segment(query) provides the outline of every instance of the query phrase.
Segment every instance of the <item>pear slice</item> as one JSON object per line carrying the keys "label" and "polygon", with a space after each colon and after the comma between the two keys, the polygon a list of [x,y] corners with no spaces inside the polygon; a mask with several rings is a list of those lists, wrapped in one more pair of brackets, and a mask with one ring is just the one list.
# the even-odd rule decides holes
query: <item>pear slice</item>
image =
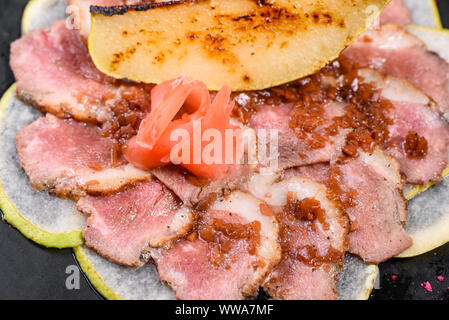
{"label": "pear slice", "polygon": [[376,281],[379,275],[379,269],[377,265],[371,264],[366,264],[359,258],[350,254],[346,254],[344,260],[344,264],[342,272],[339,275],[339,280],[337,285],[338,293],[338,300],[368,300],[369,297],[376,283]]}
{"label": "pear slice", "polygon": [[24,10],[22,18],[22,34],[26,34],[32,30],[36,30],[48,28],[51,26],[52,21],[65,19],[65,13],[67,4],[67,0],[30,0],[27,4]]}
{"label": "pear slice", "polygon": [[217,90],[227,84],[233,91],[264,89],[285,83],[313,73],[338,56],[345,47],[374,22],[389,0],[336,1],[332,0],[277,0],[265,1],[243,0],[180,0],[136,6],[100,7],[91,7],[92,21],[88,42],[90,55],[99,70],[113,77],[148,83],[158,83],[184,75],[204,81],[209,89]]}
{"label": "pear slice", "polygon": [[413,245],[396,257],[404,258],[416,256],[425,253],[445,244],[449,241],[449,177],[446,177],[443,181],[433,186],[416,196],[408,202],[408,223],[404,228],[409,235],[413,240]]}
{"label": "pear slice", "polygon": [[405,0],[405,5],[412,11],[412,16],[413,24],[429,27],[437,28],[441,28],[443,27],[441,19],[437,5],[435,0]]}
{"label": "pear slice", "polygon": [[69,200],[64,200],[54,197],[42,192],[38,193],[32,189],[27,177],[19,163],[15,145],[15,136],[22,128],[41,116],[39,112],[18,100],[15,95],[15,84],[4,95],[0,101],[0,150],[3,150],[0,154],[0,207],[4,215],[4,219],[19,230],[26,237],[46,247],[64,248],[79,245],[83,242],[81,231],[84,229],[85,221],[84,215],[78,212],[75,207],[75,203]]}
{"label": "pear slice", "polygon": [[97,290],[101,294],[106,298],[112,300],[120,300],[124,299],[131,300],[163,300],[174,299],[175,295],[169,287],[161,283],[156,268],[153,263],[148,263],[139,268],[127,267],[113,263],[104,258],[85,246],[79,246],[74,248],[75,256],[83,271],[89,279],[91,283]]}

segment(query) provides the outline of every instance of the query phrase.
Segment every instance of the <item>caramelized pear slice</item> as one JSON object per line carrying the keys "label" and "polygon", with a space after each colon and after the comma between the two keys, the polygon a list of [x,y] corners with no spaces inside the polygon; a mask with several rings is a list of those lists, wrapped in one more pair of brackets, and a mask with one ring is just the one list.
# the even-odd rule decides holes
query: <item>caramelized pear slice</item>
{"label": "caramelized pear slice", "polygon": [[218,90],[225,84],[236,90],[255,90],[279,85],[312,74],[334,58],[355,38],[372,24],[389,0],[277,0],[273,1],[239,0],[179,0],[181,1],[159,2],[137,6],[91,7],[92,23],[88,41],[89,51],[96,66],[103,72],[113,77],[148,83],[157,83],[183,75],[204,81],[210,90]]}

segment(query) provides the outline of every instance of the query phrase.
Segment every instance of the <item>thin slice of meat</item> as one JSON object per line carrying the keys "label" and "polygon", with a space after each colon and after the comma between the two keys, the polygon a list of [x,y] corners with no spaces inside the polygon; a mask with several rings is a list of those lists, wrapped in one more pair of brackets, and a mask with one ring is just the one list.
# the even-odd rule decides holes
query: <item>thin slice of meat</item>
{"label": "thin slice of meat", "polygon": [[114,118],[116,110],[127,110],[128,113],[135,109],[147,110],[149,108],[150,96],[145,86],[126,84],[108,77],[103,74],[96,68],[91,59],[88,51],[77,30],[67,28],[64,21],[55,21],[49,31],[33,31],[11,44],[11,52],[10,63],[17,82],[17,93],[19,98],[45,112],[49,112],[59,117],[65,117],[69,115],[78,120],[86,122],[97,122],[102,123]]}
{"label": "thin slice of meat", "polygon": [[282,249],[282,260],[273,270],[264,283],[263,287],[270,297],[276,299],[321,299],[336,299],[338,275],[343,263],[343,255],[346,250],[345,241],[348,230],[348,226],[346,218],[336,202],[328,199],[328,190],[324,185],[296,176],[278,182],[279,176],[258,175],[253,177],[249,184],[249,190],[272,206],[280,223],[280,241]]}
{"label": "thin slice of meat", "polygon": [[[386,152],[397,159],[401,167],[401,171],[406,175],[408,183],[425,184],[430,181],[441,181],[443,171],[448,165],[449,137],[449,124],[439,113],[433,101],[407,81],[402,79],[389,76],[384,76],[374,70],[362,69],[358,71],[364,82],[370,83],[378,89],[382,90],[381,94],[386,99],[390,100],[393,105],[389,115],[393,122],[389,127],[390,140]],[[407,150],[407,144],[411,134],[424,143],[420,150]]]}
{"label": "thin slice of meat", "polygon": [[140,181],[147,180],[151,175],[147,172],[138,169],[117,159],[115,145],[110,139],[102,137],[99,127],[78,122],[69,119],[63,120],[47,113],[47,117],[40,118],[20,131],[15,139],[20,162],[28,176],[34,189],[39,190],[46,190],[59,196],[76,199],[89,193],[98,194],[108,194],[119,190],[125,186]]}
{"label": "thin slice of meat", "polygon": [[[387,153],[395,157],[401,165],[401,170],[406,176],[408,182],[417,184],[424,185],[431,181],[438,182],[442,180],[442,174],[448,165],[449,133],[449,126],[447,122],[426,106],[418,104],[413,106],[405,103],[395,103],[395,108],[391,111],[395,121],[394,125],[390,129],[393,146],[387,149]],[[411,137],[423,142],[423,148],[417,145],[407,146]]]}
{"label": "thin slice of meat", "polygon": [[180,166],[168,165],[150,171],[156,177],[178,196],[186,206],[193,207],[199,207],[204,208],[216,200],[215,199],[236,189],[249,178],[249,176],[252,171],[252,167],[248,165],[241,165],[237,167],[231,172],[220,179],[214,180],[203,179],[196,177]]}
{"label": "thin slice of meat", "polygon": [[306,166],[291,168],[283,171],[282,175],[282,179],[288,179],[295,176],[308,179],[321,184],[326,184],[329,178],[330,164],[328,163],[319,163],[315,164]]}
{"label": "thin slice of meat", "polygon": [[383,24],[392,23],[401,26],[405,26],[412,23],[412,14],[405,4],[404,0],[392,0],[386,7],[380,16],[380,23]]}
{"label": "thin slice of meat", "polygon": [[150,247],[155,248],[165,246],[188,233],[193,225],[193,213],[181,204],[178,198],[157,180],[153,179],[119,193],[105,197],[97,196],[90,196],[80,199],[77,204],[77,209],[89,216],[83,234],[87,246],[95,250],[101,255],[114,262],[129,266],[142,266],[150,257],[148,253]]}
{"label": "thin slice of meat", "polygon": [[[282,104],[274,106],[261,106],[252,116],[249,123],[250,127],[256,130],[259,141],[258,147],[259,157],[262,167],[270,166],[274,169],[280,170],[293,167],[300,166],[329,161],[333,152],[344,144],[345,140],[346,131],[344,130],[329,139],[322,148],[309,148],[305,139],[300,139],[289,125],[293,104]],[[328,103],[324,108],[325,112],[325,118],[330,119],[336,116],[341,112],[342,108],[341,104],[337,102]],[[260,147],[266,144],[265,150]],[[278,162],[273,165],[272,160]],[[273,147],[277,147],[277,150],[272,150]]]}
{"label": "thin slice of meat", "polygon": [[360,67],[368,67],[373,68],[385,74],[407,79],[419,89],[436,101],[441,112],[445,112],[449,110],[449,93],[448,89],[449,79],[449,64],[435,53],[428,51],[426,45],[420,40],[402,28],[392,24],[387,24],[382,26],[378,29],[366,31],[359,39],[348,47],[342,54],[351,61]]}
{"label": "thin slice of meat", "polygon": [[412,245],[412,241],[403,228],[407,220],[407,203],[403,196],[403,188],[404,184],[401,178],[399,164],[395,159],[387,155],[377,148],[371,155],[360,150],[357,158],[347,159],[341,163],[335,159],[331,164],[331,176],[344,193],[339,195],[345,204],[345,210],[351,221],[351,231],[349,235],[349,251],[361,257],[367,263],[380,263],[400,253]]}
{"label": "thin slice of meat", "polygon": [[207,212],[203,212],[199,217],[198,228],[196,232],[189,235],[186,240],[180,241],[171,249],[152,254],[156,262],[161,280],[167,282],[175,292],[178,299],[194,300],[201,299],[218,300],[241,299],[255,295],[266,276],[279,261],[280,257],[280,247],[278,241],[278,224],[275,217],[267,205],[247,194],[237,191],[222,199],[216,201]]}

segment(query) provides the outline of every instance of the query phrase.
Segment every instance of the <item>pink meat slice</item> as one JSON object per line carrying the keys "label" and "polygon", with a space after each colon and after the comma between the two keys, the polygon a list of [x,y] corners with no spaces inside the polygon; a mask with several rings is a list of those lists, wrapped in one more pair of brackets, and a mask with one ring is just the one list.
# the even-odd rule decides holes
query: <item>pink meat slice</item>
{"label": "pink meat slice", "polygon": [[[440,181],[442,178],[442,173],[448,164],[449,134],[449,125],[445,119],[441,116],[434,102],[425,95],[406,80],[389,76],[385,76],[373,70],[367,69],[358,70],[364,82],[368,82],[382,90],[381,93],[384,98],[390,100],[393,106],[389,113],[389,117],[393,120],[393,124],[389,126],[390,141],[386,153],[394,157],[400,163],[401,171],[406,175],[408,183],[425,184],[430,181]],[[428,147],[426,154],[423,158],[410,158],[404,150],[404,144],[409,133],[413,133],[426,139]]]}
{"label": "pink meat slice", "polygon": [[[438,182],[442,180],[442,173],[448,164],[449,132],[449,124],[430,108],[422,105],[412,105],[408,103],[394,102],[395,107],[392,111],[392,115],[396,122],[390,128],[391,139],[393,146],[387,150],[387,153],[395,157],[401,165],[401,171],[405,173],[408,182],[423,185],[430,181]],[[424,158],[420,159],[409,158],[403,150],[405,138],[411,131],[420,137],[424,137],[428,144],[427,154]]]}
{"label": "pink meat slice", "polygon": [[[255,114],[251,117],[249,126],[256,130],[259,140],[259,157],[261,152],[260,146],[261,142],[261,133],[266,135],[266,152],[262,159],[272,160],[271,154],[278,155],[276,169],[282,169],[329,161],[333,152],[345,142],[345,138],[346,132],[343,130],[338,134],[330,139],[323,148],[310,150],[307,146],[306,141],[298,138],[293,129],[289,127],[290,118],[290,114],[293,108],[293,104],[282,104],[275,106],[261,106]],[[342,108],[340,104],[336,102],[332,102],[325,106],[325,117],[331,118],[341,113]],[[271,152],[270,149],[272,138],[277,136],[277,152]],[[261,161],[261,166],[273,166],[270,162],[265,163]]]}
{"label": "pink meat slice", "polygon": [[441,112],[445,112],[449,110],[449,93],[448,89],[449,79],[449,64],[435,53],[428,51],[426,45],[419,39],[400,27],[392,24],[387,24],[382,26],[378,29],[366,31],[358,40],[347,48],[342,54],[360,67],[368,67],[373,68],[383,73],[397,77],[406,79],[433,99],[438,105]]}
{"label": "pink meat slice", "polygon": [[280,262],[264,284],[264,289],[271,298],[278,300],[336,300],[338,296],[336,285],[338,278],[338,274],[341,269],[332,267],[329,270],[322,267],[317,268],[309,266],[297,260],[287,257]]}
{"label": "pink meat slice", "polygon": [[152,174],[156,177],[180,198],[185,205],[190,207],[201,206],[199,207],[206,206],[217,198],[237,188],[247,180],[252,170],[248,165],[242,165],[234,169],[222,178],[217,180],[211,180],[197,179],[180,166],[168,165],[152,170]]}
{"label": "pink meat slice", "polygon": [[69,119],[63,120],[47,113],[47,117],[40,118],[20,131],[15,139],[20,162],[29,178],[34,190],[46,190],[59,196],[77,199],[89,193],[106,194],[117,191],[129,184],[149,179],[149,173],[139,170],[130,165],[114,158],[114,144],[110,139],[102,137],[98,127]]}
{"label": "pink meat slice", "polygon": [[[179,241],[172,249],[153,254],[161,280],[167,282],[175,292],[178,299],[189,300],[227,300],[242,299],[246,297],[255,295],[267,274],[280,260],[280,248],[278,242],[278,226],[274,215],[262,213],[260,208],[261,202],[250,196],[239,192],[235,192],[225,199],[216,202],[209,211],[201,214],[199,223],[198,238]],[[230,250],[222,254],[219,263],[214,262],[216,244],[201,239],[201,230],[213,220],[218,219],[227,224],[244,225],[255,222],[260,222],[260,243],[253,254],[248,251],[249,243],[247,239],[233,239]]]}
{"label": "pink meat slice", "polygon": [[129,266],[142,266],[150,257],[148,253],[149,249],[166,245],[183,236],[190,230],[193,224],[193,215],[191,211],[182,206],[176,196],[167,189],[156,179],[138,184],[137,186],[110,196],[90,196],[80,199],[77,204],[78,210],[88,215],[85,231],[83,233],[85,244],[113,262]]}
{"label": "pink meat slice", "polygon": [[232,265],[231,269],[226,271],[224,268],[216,268],[210,265],[210,260],[211,248],[203,241],[198,240],[194,242],[184,241],[180,242],[160,259],[156,259],[158,266],[159,274],[162,280],[168,282],[176,293],[177,299],[188,300],[238,300],[244,298],[240,290],[240,286],[247,281],[248,274],[248,270],[253,268],[252,263],[256,263],[245,253],[246,248],[243,245],[238,248],[235,248],[231,254],[239,256],[241,263]]}
{"label": "pink meat slice", "polygon": [[405,4],[404,0],[392,0],[385,8],[380,17],[380,24],[392,23],[401,26],[405,26],[412,23],[412,14]]}
{"label": "pink meat slice", "polygon": [[18,97],[45,112],[49,112],[60,117],[65,117],[69,115],[78,120],[89,122],[104,122],[111,119],[114,115],[113,110],[117,106],[149,108],[149,94],[141,88],[134,85],[127,85],[106,76],[99,71],[92,62],[88,51],[77,30],[66,28],[66,21],[55,21],[49,31],[40,30],[31,32],[20,39],[11,44],[10,64],[17,82],[17,91]]}
{"label": "pink meat slice", "polygon": [[403,183],[397,161],[383,153],[380,149],[376,149],[372,154],[365,153],[359,150],[359,157],[350,159],[341,164],[332,161],[331,168],[340,170],[339,185],[345,191],[353,190],[357,193],[351,197],[355,205],[345,210],[351,221],[351,231],[349,235],[349,251],[361,257],[365,262],[374,263],[380,263],[402,252],[412,245],[412,241],[403,228],[407,220],[407,203],[403,196]]}
{"label": "pink meat slice", "polygon": [[282,208],[274,209],[278,212],[277,216],[281,226],[281,246],[283,250],[282,260],[273,270],[265,281],[263,287],[269,296],[275,299],[304,300],[332,300],[337,299],[337,287],[338,275],[343,264],[343,255],[346,250],[345,241],[347,233],[346,222],[342,212],[333,201],[327,199],[327,190],[325,186],[306,179],[293,178],[292,180],[284,180],[284,183],[300,185],[298,189],[307,191],[295,193],[298,200],[307,198],[320,201],[320,207],[324,210],[323,222],[316,218],[310,220],[296,216],[296,212]]}

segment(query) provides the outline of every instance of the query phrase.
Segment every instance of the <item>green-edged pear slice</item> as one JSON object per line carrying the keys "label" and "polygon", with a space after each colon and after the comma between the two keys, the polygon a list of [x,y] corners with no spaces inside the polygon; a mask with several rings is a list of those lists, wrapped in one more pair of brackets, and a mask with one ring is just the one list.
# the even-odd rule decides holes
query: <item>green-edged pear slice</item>
{"label": "green-edged pear slice", "polygon": [[[140,268],[135,268],[120,266],[107,260],[85,246],[74,247],[75,255],[81,268],[97,291],[107,299],[118,300],[122,299],[141,300],[166,300],[175,298],[174,292],[167,286],[160,282],[156,268],[151,262]],[[339,277],[338,288],[338,300],[367,300],[373,288],[378,274],[378,267],[375,265],[368,265],[355,256],[347,254],[345,257],[345,265]]]}
{"label": "green-edged pear slice", "polygon": [[408,222],[405,229],[413,240],[413,244],[410,248],[403,252],[397,256],[403,258],[416,256],[425,253],[449,242],[449,177],[446,177],[443,181],[432,186],[412,199],[408,203]]}
{"label": "green-edged pear slice", "polygon": [[26,6],[22,18],[22,33],[25,34],[33,30],[45,29],[50,27],[52,22],[56,20],[61,20],[66,18],[66,14],[67,0],[30,0]]}
{"label": "green-edged pear slice", "polygon": [[430,27],[437,28],[442,28],[442,24],[441,19],[437,5],[435,0],[405,0],[406,6],[412,11],[412,16],[413,24]]}
{"label": "green-edged pear slice", "polygon": [[369,297],[375,284],[377,278],[379,274],[378,266],[373,264],[366,264],[359,258],[350,254],[346,254],[345,257],[343,269],[339,276],[339,281],[337,286],[338,292],[338,300],[367,300]]}
{"label": "green-edged pear slice", "polygon": [[81,230],[84,230],[85,220],[84,215],[78,212],[73,201],[60,199],[43,192],[37,192],[32,189],[27,177],[19,162],[15,144],[15,136],[21,129],[42,115],[41,113],[17,99],[15,93],[15,84],[3,96],[0,102],[0,150],[3,150],[0,154],[0,207],[4,215],[5,220],[18,229],[23,235],[39,244],[49,247],[63,248],[76,246],[83,243]]}
{"label": "green-edged pear slice", "polygon": [[407,27],[407,30],[422,40],[427,46],[429,50],[435,52],[448,62],[449,60],[449,29],[444,29],[432,28],[424,26],[416,25],[411,25]]}
{"label": "green-edged pear slice", "polygon": [[78,262],[84,272],[98,292],[108,299],[151,300],[163,300],[174,299],[174,294],[170,288],[160,282],[156,268],[153,263],[148,263],[139,268],[126,267],[118,265],[107,260],[85,246],[79,246],[73,249]]}

